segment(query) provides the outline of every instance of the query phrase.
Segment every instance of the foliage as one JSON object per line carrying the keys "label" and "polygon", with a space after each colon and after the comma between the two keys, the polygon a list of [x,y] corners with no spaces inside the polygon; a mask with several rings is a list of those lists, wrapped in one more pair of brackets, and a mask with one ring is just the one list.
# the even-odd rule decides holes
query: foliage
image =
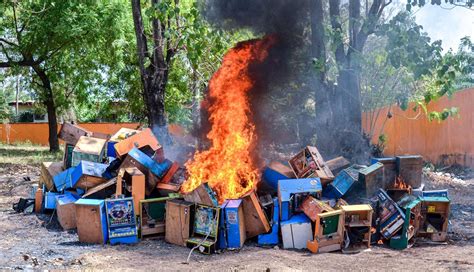
{"label": "foliage", "polygon": [[10,111],[5,93],[4,92],[0,92],[0,123],[7,122],[10,116]]}
{"label": "foliage", "polygon": [[[432,0],[429,2],[433,5],[442,5],[442,1],[451,5],[464,7],[468,8],[472,8],[474,3],[474,1],[472,0]],[[406,8],[409,12],[411,10],[412,6],[414,7],[415,6],[422,7],[426,4],[427,0],[407,0]]]}

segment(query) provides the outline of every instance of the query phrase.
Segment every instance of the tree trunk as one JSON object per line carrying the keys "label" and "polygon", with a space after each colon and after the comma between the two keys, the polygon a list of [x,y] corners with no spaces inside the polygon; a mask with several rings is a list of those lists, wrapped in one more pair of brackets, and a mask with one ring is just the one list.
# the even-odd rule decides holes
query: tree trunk
{"label": "tree trunk", "polygon": [[40,79],[42,83],[42,87],[45,95],[44,96],[45,98],[42,103],[46,106],[48,115],[49,137],[49,144],[51,152],[55,152],[59,151],[58,130],[57,118],[56,111],[56,106],[54,102],[54,98],[51,85],[49,78],[44,70],[38,66],[33,66],[34,70]]}

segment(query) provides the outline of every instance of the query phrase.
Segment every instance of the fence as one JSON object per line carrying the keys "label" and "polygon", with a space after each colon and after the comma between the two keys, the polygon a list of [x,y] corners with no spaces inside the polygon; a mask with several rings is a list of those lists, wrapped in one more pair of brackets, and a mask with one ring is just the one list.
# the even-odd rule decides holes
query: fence
{"label": "fence", "polygon": [[[375,123],[374,129],[375,133],[371,141],[376,142],[383,126],[383,132],[387,137],[387,145],[385,149],[385,155],[421,154],[427,160],[436,163],[441,163],[449,165],[455,163],[467,166],[474,167],[474,89],[467,89],[456,93],[450,98],[444,97],[428,106],[429,111],[441,111],[446,108],[455,107],[459,107],[459,117],[450,118],[444,121],[439,122],[435,120],[430,122],[424,114],[412,111],[413,103],[406,112],[397,107],[387,107],[382,109],[379,116],[382,116]],[[370,125],[370,113],[363,113],[363,127],[368,132]],[[386,119],[385,126],[383,124],[390,109],[393,118]]]}

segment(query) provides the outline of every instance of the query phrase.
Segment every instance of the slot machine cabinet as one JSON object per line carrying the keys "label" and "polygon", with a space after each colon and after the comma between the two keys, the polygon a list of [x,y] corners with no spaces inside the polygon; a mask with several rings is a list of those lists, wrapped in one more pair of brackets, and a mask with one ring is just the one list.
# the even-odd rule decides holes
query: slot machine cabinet
{"label": "slot machine cabinet", "polygon": [[138,242],[138,234],[136,218],[134,210],[133,198],[118,198],[116,199],[111,199],[105,200],[107,219],[109,240],[111,245],[118,244],[132,244]]}
{"label": "slot machine cabinet", "polygon": [[422,205],[421,214],[422,218],[421,228],[417,236],[430,238],[433,241],[438,242],[442,242],[446,241],[447,237],[449,215],[450,211],[450,202],[449,198],[445,197],[421,197]]}
{"label": "slot machine cabinet", "polygon": [[344,239],[344,216],[342,210],[337,210],[333,211],[325,212],[317,214],[315,223],[314,240],[312,241],[308,240],[307,247],[311,252],[315,253],[319,253],[335,251],[340,250]]}
{"label": "slot machine cabinet", "polygon": [[366,204],[361,204],[359,205],[347,205],[341,207],[343,212],[344,217],[344,221],[345,231],[348,235],[350,239],[350,243],[349,247],[355,248],[360,247],[365,247],[370,248],[371,228],[373,211],[371,206]]}
{"label": "slot machine cabinet", "polygon": [[206,254],[211,254],[216,251],[216,247],[218,235],[219,223],[220,207],[214,207],[202,205],[196,205],[195,210],[195,217],[194,222],[193,233],[191,237],[187,240],[186,244],[188,248],[193,248],[197,246],[197,248],[201,253]]}

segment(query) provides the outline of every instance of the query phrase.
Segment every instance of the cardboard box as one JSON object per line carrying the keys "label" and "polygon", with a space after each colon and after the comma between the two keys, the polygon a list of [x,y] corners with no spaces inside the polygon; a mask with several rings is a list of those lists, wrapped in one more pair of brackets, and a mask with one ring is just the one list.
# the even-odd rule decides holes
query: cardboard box
{"label": "cardboard box", "polygon": [[106,140],[102,139],[84,136],[81,136],[76,144],[72,153],[72,157],[71,166],[76,166],[82,161],[87,161],[101,163],[103,160],[105,153],[105,148]]}
{"label": "cardboard box", "polygon": [[150,128],[146,128],[146,129],[140,132],[120,141],[114,145],[116,156],[118,158],[123,159],[132,149],[136,148],[140,149],[146,147],[150,148],[155,152],[162,148],[158,141],[152,132]]}
{"label": "cardboard box", "polygon": [[301,178],[320,177],[321,182],[324,186],[333,180],[334,176],[322,157],[316,147],[308,146],[301,151],[290,160],[289,164],[294,173],[297,178]]}
{"label": "cardboard box", "polygon": [[77,228],[76,227],[75,202],[78,200],[71,195],[57,195],[56,198],[56,206],[57,218],[59,223],[64,230],[68,230]]}
{"label": "cardboard box", "polygon": [[84,128],[80,127],[80,126],[68,123],[63,123],[63,124],[58,135],[59,138],[69,144],[74,145],[78,142],[80,137],[83,136],[88,136],[92,135],[92,133]]}
{"label": "cardboard box", "polygon": [[218,228],[220,211],[220,207],[213,207],[201,205],[195,205],[195,217],[193,227],[193,233],[191,237],[187,240],[186,244],[188,248],[192,248],[196,246],[199,251],[204,254],[213,254],[216,250],[216,245],[218,234]]}
{"label": "cardboard box", "polygon": [[146,196],[150,195],[152,191],[156,188],[158,181],[164,176],[166,172],[171,166],[171,161],[166,160],[162,163],[158,163],[152,159],[143,152],[136,148],[134,148],[129,151],[127,156],[121,165],[121,168],[125,168],[134,167],[138,168],[146,177]]}
{"label": "cardboard box", "polygon": [[227,236],[227,249],[240,249],[244,245],[246,238],[245,221],[244,217],[243,210],[242,200],[238,199],[239,200],[229,200],[225,208],[225,220]]}
{"label": "cardboard box", "polygon": [[311,221],[315,222],[318,218],[318,214],[320,214],[326,212],[334,211],[334,209],[330,206],[324,202],[320,200],[318,200],[311,196],[308,196],[304,201],[301,206],[304,213]]}
{"label": "cardboard box", "polygon": [[306,179],[298,179],[280,180],[278,187],[278,195],[280,210],[280,220],[283,221],[289,220],[290,217],[295,213],[301,212],[300,206],[306,197],[310,195],[314,197],[319,198],[321,194],[322,190],[321,182],[319,178],[308,178]]}
{"label": "cardboard box", "polygon": [[63,171],[63,167],[62,169],[63,164],[60,162],[43,162],[41,165],[41,170],[39,186],[40,186],[40,188],[43,183],[49,191],[53,191],[55,189],[54,186],[53,177]]}
{"label": "cardboard box", "polygon": [[242,202],[244,214],[245,220],[244,218],[246,233],[246,237],[249,239],[254,237],[260,234],[267,233],[271,230],[270,225],[266,216],[260,204],[257,196],[255,191],[251,191],[242,197],[243,203]]}
{"label": "cardboard box", "polygon": [[199,186],[193,191],[184,195],[183,196],[186,201],[204,205],[209,206],[218,206],[218,202],[216,194],[212,190],[207,183],[203,183]]}
{"label": "cardboard box", "polygon": [[279,244],[280,243],[279,234],[280,225],[279,220],[279,205],[278,198],[274,198],[273,201],[274,205],[273,206],[273,216],[271,224],[271,230],[269,233],[263,234],[258,235],[258,245],[261,246],[274,246]]}
{"label": "cardboard box", "polygon": [[422,172],[423,164],[423,157],[418,155],[412,155],[408,156],[396,156],[396,162],[398,170],[398,175],[401,176],[402,180],[413,188],[417,188],[421,186],[421,183],[423,171]]}
{"label": "cardboard box", "polygon": [[106,179],[102,177],[103,173],[107,170],[107,165],[99,163],[92,162],[86,161],[81,161],[77,167],[72,171],[71,176],[71,182],[72,187],[82,189],[87,191],[88,190],[107,181]]}
{"label": "cardboard box", "polygon": [[194,203],[189,202],[177,199],[166,200],[166,218],[165,239],[168,243],[175,244],[181,246],[186,246],[186,240],[190,237],[192,229],[192,222],[194,222]]}
{"label": "cardboard box", "polygon": [[108,232],[109,240],[111,245],[118,244],[132,244],[138,242],[138,234],[136,218],[134,211],[133,198],[118,198],[116,199],[109,199],[105,200],[106,211],[107,215]]}
{"label": "cardboard box", "polygon": [[292,216],[289,220],[281,222],[281,229],[283,244],[284,249],[292,249],[290,248],[299,249],[303,249],[307,248],[307,241],[313,239],[312,232],[311,221],[306,215],[302,214]]}
{"label": "cardboard box", "polygon": [[107,215],[106,216],[105,200],[86,199],[80,199],[75,202],[77,231],[79,238],[79,242],[87,243],[106,244],[108,240]]}
{"label": "cardboard box", "polygon": [[340,250],[342,244],[344,240],[344,215],[342,210],[334,210],[336,211],[323,212],[318,214],[315,221],[315,228],[314,237],[313,241],[307,241],[307,247],[311,252],[316,253],[321,253],[335,251]]}

